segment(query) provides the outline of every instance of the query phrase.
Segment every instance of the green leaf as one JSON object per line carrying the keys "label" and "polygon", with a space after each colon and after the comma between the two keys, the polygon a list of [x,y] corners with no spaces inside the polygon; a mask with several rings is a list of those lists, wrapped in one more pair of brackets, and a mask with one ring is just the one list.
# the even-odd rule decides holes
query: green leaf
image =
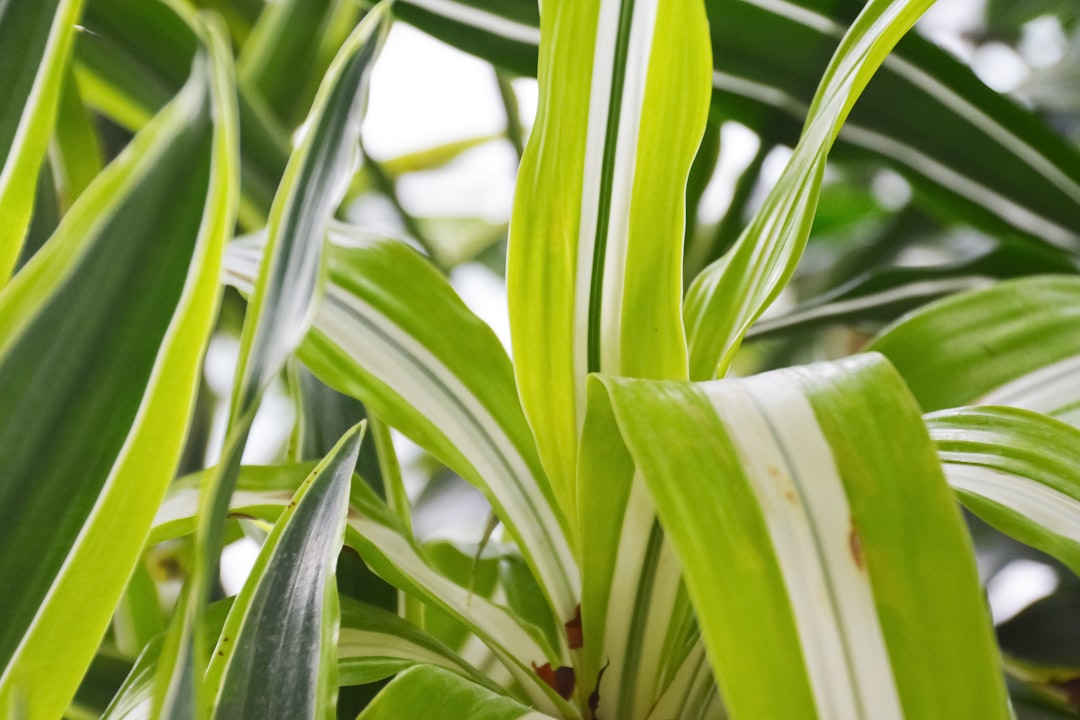
{"label": "green leaf", "polygon": [[529,701],[543,710],[568,717],[578,717],[577,711],[536,675],[535,668],[547,663],[555,667],[569,664],[565,648],[554,649],[549,646],[540,630],[523,621],[506,608],[475,594],[448,578],[438,570],[386,505],[365,484],[354,484],[351,503],[355,513],[350,514],[346,542],[357,550],[374,572],[393,585],[457,620],[478,636],[510,671]]}
{"label": "green leaf", "polygon": [[925,416],[931,439],[936,442],[946,476],[963,503],[985,521],[1001,531],[1060,560],[1076,572],[1080,572],[1080,430],[1038,413],[1008,407],[980,407],[941,411]]}
{"label": "green leaf", "polygon": [[659,524],[650,494],[624,445],[617,420],[603,386],[591,382],[579,464],[579,499],[583,587],[581,609],[585,658],[580,681],[587,689],[598,685],[602,714],[613,717],[641,717],[654,705],[684,659],[691,612],[683,583],[680,563]]}
{"label": "green leaf", "polygon": [[[1075,219],[1080,198],[1080,152],[1034,113],[987,87],[965,64],[922,38],[905,37],[874,78],[840,133],[838,152],[844,157],[881,160],[905,176],[919,192],[922,200],[995,235],[1017,234],[1074,249],[1080,245]],[[821,75],[861,3],[829,0],[706,0],[713,53],[713,112],[720,118],[731,118],[755,129],[768,127],[777,140],[794,146]],[[534,75],[539,42],[537,4],[532,0],[402,0],[395,10],[402,18],[442,40],[520,74]]]}
{"label": "green leaf", "polygon": [[576,536],[575,468],[579,435],[585,412],[585,382],[589,372],[660,378],[686,378],[687,364],[680,306],[686,180],[707,119],[709,54],[703,5],[693,0],[594,3],[554,0],[546,3],[541,19],[540,96],[536,120],[519,171],[509,239],[507,276],[515,368],[520,395],[555,495]]}
{"label": "green leaf", "polygon": [[387,678],[415,665],[436,665],[456,673],[476,683],[498,691],[498,687],[441,642],[429,634],[382,608],[341,598],[341,628],[338,644],[339,678],[341,685],[364,684]]}
{"label": "green leaf", "polygon": [[[336,224],[329,256],[331,280],[313,330],[300,350],[303,360],[323,381],[342,392],[360,399],[387,423],[400,430],[482,491],[517,542],[545,591],[554,613],[564,622],[572,617],[579,597],[578,574],[563,525],[565,521],[555,505],[518,400],[510,362],[494,334],[464,304],[439,272],[410,248],[399,242],[361,239],[355,230]],[[228,253],[226,280],[244,289],[254,274],[258,251],[235,243]]]}
{"label": "green leaf", "polygon": [[4,221],[0,225],[0,288],[6,282],[15,265],[31,218],[37,177],[52,129],[75,30],[82,8],[82,0],[42,0],[38,2],[6,2],[0,9],[0,77],[4,78],[4,107],[0,116],[0,205],[4,210]]}
{"label": "green leaf", "polygon": [[1009,717],[1006,698],[969,541],[917,409],[896,372],[879,356],[866,355],[843,361],[769,373],[749,379],[699,384],[599,378],[592,382],[605,388],[629,454],[654,498],[660,519],[678,554],[725,705],[732,718]]}
{"label": "green leaf", "polygon": [[726,256],[707,267],[693,282],[686,296],[685,311],[690,352],[690,378],[702,381],[724,375],[748,328],[773,301],[790,278],[803,251],[814,216],[828,153],[852,106],[890,50],[933,0],[870,1],[843,39],[821,81],[798,144],[782,174],[752,222]]}
{"label": "green leaf", "polygon": [[[77,64],[75,69],[81,93],[89,106],[121,126],[136,131],[176,93],[186,76],[187,68],[200,42],[190,22],[192,14],[185,4],[174,2],[145,2],[141,0],[94,0],[88,4],[84,19],[88,31],[79,38],[76,49]],[[290,153],[289,135],[259,95],[242,84],[238,89],[239,120],[241,129],[241,152],[242,196],[238,217],[243,226],[251,228],[263,226]]]}
{"label": "green leaf", "polygon": [[1080,384],[1076,370],[1080,365],[1080,277],[1041,276],[1000,283],[990,288],[957,295],[932,304],[904,318],[881,333],[868,347],[887,356],[904,377],[907,384],[926,412],[970,404],[1011,405],[1050,414],[1074,425],[1080,418]]}
{"label": "green leaf", "polygon": [[303,117],[314,95],[315,86],[310,85],[312,78],[322,78],[331,59],[356,23],[359,10],[358,4],[339,0],[286,0],[265,5],[242,50],[238,62],[238,80],[257,90],[286,127],[291,127]]}
{"label": "green leaf", "polygon": [[463,678],[459,675],[435,666],[422,666],[407,670],[390,683],[360,715],[357,720],[426,720],[433,717],[469,718],[473,720],[541,720],[558,716],[546,715]]}
{"label": "green leaf", "polygon": [[333,569],[343,540],[351,477],[358,457],[363,424],[345,434],[334,449],[304,481],[266,539],[247,581],[232,605],[206,676],[207,698],[213,698],[213,718],[264,718],[269,717],[336,718],[338,601]]}
{"label": "green leaf", "polygon": [[154,514],[176,467],[194,400],[203,350],[216,314],[220,259],[226,235],[231,233],[237,195],[235,113],[228,55],[215,45],[212,66],[201,53],[189,84],[81,196],[49,241],[0,296],[0,375],[6,379],[0,391],[0,453],[5,459],[0,505],[9,517],[0,536],[0,585],[10,590],[0,634],[0,708],[16,700],[31,717],[53,718],[63,710],[99,643],[142,548]]}
{"label": "green leaf", "polygon": [[1075,261],[1065,254],[1045,248],[1004,241],[985,251],[950,263],[928,266],[892,266],[865,272],[821,296],[805,301],[789,313],[757,322],[747,334],[747,339],[759,339],[831,323],[888,322],[933,300],[960,292],[988,287],[993,280],[1048,273],[1068,273],[1075,270]]}
{"label": "green leaf", "polygon": [[384,7],[372,11],[347,40],[323,81],[311,111],[307,132],[288,163],[272,207],[267,229],[267,245],[245,317],[233,389],[223,459],[201,497],[196,537],[198,546],[183,613],[177,612],[173,640],[168,644],[158,669],[162,679],[154,710],[172,718],[188,716],[189,683],[193,683],[197,704],[201,705],[199,668],[204,654],[192,629],[199,626],[222,544],[227,507],[234,490],[242,452],[262,393],[284,366],[306,332],[316,309],[324,272],[322,250],[326,229],[347,187],[357,152],[360,121],[366,107],[368,77],[388,28],[389,16]]}

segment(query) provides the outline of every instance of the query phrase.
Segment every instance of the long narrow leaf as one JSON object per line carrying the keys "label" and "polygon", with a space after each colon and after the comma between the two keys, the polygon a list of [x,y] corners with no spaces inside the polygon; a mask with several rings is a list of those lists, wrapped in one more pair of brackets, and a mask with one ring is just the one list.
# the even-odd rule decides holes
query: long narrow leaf
{"label": "long narrow leaf", "polygon": [[207,698],[213,698],[214,718],[336,718],[338,605],[334,568],[343,540],[350,484],[359,451],[363,425],[349,431],[299,488],[264,543],[247,581],[231,607],[206,676]]}
{"label": "long narrow leaf", "polygon": [[578,440],[585,412],[585,382],[589,372],[660,378],[685,378],[687,360],[679,306],[682,294],[681,261],[686,179],[705,124],[708,101],[709,50],[703,4],[689,0],[583,3],[572,0],[554,0],[543,7],[539,71],[540,97],[536,121],[519,172],[509,238],[508,279],[512,338],[519,391],[557,500],[572,522],[577,522],[575,476]]}
{"label": "long narrow leaf", "polygon": [[754,219],[729,253],[705,269],[694,281],[687,294],[685,308],[690,354],[690,374],[693,379],[704,380],[724,375],[747,330],[775,298],[791,276],[805,246],[815,212],[828,152],[853,105],[892,47],[933,0],[907,0],[900,2],[871,0],[845,36],[821,81],[801,137],[782,175]]}
{"label": "long narrow leaf", "polygon": [[38,2],[10,2],[0,7],[0,77],[4,78],[4,105],[0,117],[0,206],[3,210],[3,221],[0,225],[0,288],[6,282],[17,261],[33,208],[36,180],[51,132],[77,21],[82,9],[82,0],[42,0]]}
{"label": "long narrow leaf", "polygon": [[323,82],[312,109],[307,134],[290,159],[270,213],[267,246],[245,318],[232,393],[223,459],[201,498],[194,568],[174,626],[174,638],[168,643],[158,670],[161,680],[154,711],[173,718],[190,715],[191,686],[194,690],[195,704],[202,707],[200,670],[205,654],[193,629],[199,626],[221,547],[227,506],[235,486],[240,460],[261,395],[302,340],[315,313],[324,274],[322,250],[326,229],[354,171],[360,122],[365,110],[370,69],[387,33],[389,17],[385,7],[372,11],[345,43]]}
{"label": "long narrow leaf", "polygon": [[0,535],[0,578],[6,614],[0,628],[0,708],[16,701],[28,717],[55,718],[63,709],[96,648],[141,549],[154,514],[178,461],[199,378],[200,359],[216,313],[220,260],[225,238],[231,232],[237,197],[235,112],[228,56],[218,41],[213,47],[213,68],[201,54],[183,94],[149,125],[80,198],[51,239],[0,297],[0,372],[7,380],[0,391],[0,450],[5,466],[0,492],[7,520]]}

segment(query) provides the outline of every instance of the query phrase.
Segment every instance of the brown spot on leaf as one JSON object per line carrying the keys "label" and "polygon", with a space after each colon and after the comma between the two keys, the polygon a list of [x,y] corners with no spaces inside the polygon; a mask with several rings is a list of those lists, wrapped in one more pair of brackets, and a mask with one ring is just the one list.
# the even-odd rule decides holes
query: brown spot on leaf
{"label": "brown spot on leaf", "polygon": [[849,536],[849,549],[856,565],[861,570],[865,569],[865,564],[860,537],[853,522],[850,527]]}
{"label": "brown spot on leaf", "polygon": [[531,663],[533,669],[537,676],[564,699],[569,699],[573,694],[575,686],[575,676],[572,668],[565,666],[553,669],[549,662],[538,668],[535,663]]}
{"label": "brown spot on leaf", "polygon": [[597,711],[599,706],[600,698],[599,690],[603,675],[611,663],[609,659],[598,673],[596,685],[588,698],[588,707],[590,712],[591,720],[600,720]]}
{"label": "brown spot on leaf", "polygon": [[583,647],[583,634],[581,618],[581,609],[580,604],[576,607],[574,617],[564,625],[567,637],[568,645],[571,650],[579,649]]}

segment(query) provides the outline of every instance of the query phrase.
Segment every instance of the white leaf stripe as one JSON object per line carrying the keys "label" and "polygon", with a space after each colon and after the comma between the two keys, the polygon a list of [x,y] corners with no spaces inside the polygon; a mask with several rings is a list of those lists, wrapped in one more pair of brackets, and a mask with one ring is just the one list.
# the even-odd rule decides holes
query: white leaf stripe
{"label": "white leaf stripe", "polygon": [[580,591],[574,559],[551,506],[543,498],[527,464],[491,414],[450,370],[416,340],[373,307],[337,286],[329,287],[315,326],[352,358],[361,358],[365,369],[400,395],[406,404],[417,409],[457,447],[489,486],[488,496],[512,531],[519,536],[522,552],[540,579],[559,618],[572,618]]}
{"label": "white leaf stripe", "polygon": [[[1060,247],[1073,250],[1080,245],[1080,234],[1040,215],[972,178],[962,174],[909,145],[848,120],[840,130],[839,139],[890,159],[944,187],[950,188],[1007,223]],[[782,89],[719,71],[713,71],[714,88],[777,107],[796,117],[804,117],[810,106]]]}
{"label": "white leaf stripe", "polygon": [[[601,689],[605,713],[615,717],[639,717],[656,702],[664,652],[670,634],[678,630],[679,623],[675,611],[681,578],[681,568],[673,549],[661,531],[647,487],[639,474],[635,474],[624,513],[605,621],[603,658],[609,664],[604,676],[607,681]],[[612,693],[611,688],[619,688],[619,693]]]}
{"label": "white leaf stripe", "polygon": [[585,379],[588,372],[603,371],[617,374],[620,370],[622,306],[631,203],[643,104],[658,6],[656,0],[601,0],[592,71],[584,164],[575,292],[574,357],[579,426],[584,416]]}
{"label": "white leaf stripe", "polygon": [[538,27],[521,23],[485,10],[451,0],[401,0],[401,4],[413,6],[452,21],[475,28],[505,39],[528,45],[538,46],[540,42],[540,32]]}
{"label": "white leaf stripe", "polygon": [[1023,375],[983,395],[975,403],[982,405],[1004,405],[1026,409],[1056,416],[1060,411],[1071,409],[1080,399],[1080,354],[1060,360]]}
{"label": "white leaf stripe", "polygon": [[831,450],[807,398],[790,378],[774,375],[763,382],[751,379],[742,384],[707,383],[701,386],[734,442],[762,511],[791,605],[819,715],[832,720],[903,717],[869,577],[851,558],[851,510]]}
{"label": "white leaf stripe", "polygon": [[948,453],[942,453],[947,481],[956,490],[962,493],[969,493],[993,502],[1005,511],[1022,516],[1051,532],[1080,544],[1080,501],[1043,483],[989,467],[950,461]]}
{"label": "white leaf stripe", "polygon": [[369,553],[374,551],[401,574],[406,585],[411,585],[422,593],[423,599],[449,613],[471,628],[485,642],[519,682],[532,702],[545,712],[558,715],[565,711],[573,712],[570,706],[557,697],[530,668],[530,663],[559,661],[523,628],[508,611],[466,590],[428,566],[412,544],[397,531],[370,518],[352,516],[348,521],[351,528],[372,545],[361,552],[370,564],[374,559]]}

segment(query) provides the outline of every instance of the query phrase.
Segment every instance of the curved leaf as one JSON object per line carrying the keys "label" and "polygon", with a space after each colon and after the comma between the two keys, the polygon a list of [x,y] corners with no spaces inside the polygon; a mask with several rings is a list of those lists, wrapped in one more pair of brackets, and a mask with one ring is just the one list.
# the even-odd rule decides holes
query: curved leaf
{"label": "curved leaf", "polygon": [[750,379],[697,384],[602,378],[592,381],[606,390],[629,454],[654,497],[659,517],[679,556],[725,706],[732,717],[849,718],[1010,717],[968,538],[916,408],[895,371],[878,356],[860,356],[849,360],[769,373]]}
{"label": "curved leaf", "polygon": [[1080,283],[1080,277],[1042,276],[1004,282],[986,289],[973,291],[938,301],[910,315],[883,331],[868,347],[887,356],[903,376],[925,411],[971,404],[1011,405],[1050,414],[1074,424],[1080,419]]}
{"label": "curved leaf", "polygon": [[137,558],[178,460],[198,382],[201,356],[216,313],[220,260],[225,238],[231,232],[237,195],[235,113],[228,56],[215,45],[212,70],[201,54],[186,88],[78,199],[51,239],[0,296],[0,444],[5,463],[0,495],[7,519],[0,534],[0,584],[4,589],[5,618],[0,627],[0,707],[16,699],[30,717],[55,718],[64,708],[98,644]]}
{"label": "curved leaf", "polygon": [[[361,400],[383,419],[409,436],[471,483],[480,488],[515,538],[547,595],[554,613],[564,622],[572,618],[579,594],[577,568],[563,529],[565,520],[555,505],[518,400],[510,362],[494,334],[464,304],[439,272],[411,249],[396,241],[361,241],[346,227],[337,225],[329,255],[331,281],[312,332],[300,351],[304,361],[328,384]],[[227,257],[228,281],[243,287],[252,275],[257,253],[233,244]]]}
{"label": "curved leaf", "polygon": [[937,445],[947,479],[967,507],[999,530],[1062,561],[1080,574],[1080,430],[1038,413],[1008,407],[980,407],[946,410],[928,415],[925,419],[931,437]]}
{"label": "curved leaf", "polygon": [[690,352],[690,378],[700,381],[724,375],[747,330],[775,298],[791,276],[805,246],[815,212],[828,152],[857,98],[895,44],[933,0],[871,0],[844,37],[820,83],[799,141],[784,171],[748,228],[724,257],[707,267],[692,283],[686,295],[685,311]]}
{"label": "curved leaf", "polygon": [[474,720],[545,720],[553,717],[535,711],[503,695],[498,694],[442,668],[431,666],[420,666],[405,671],[386,687],[359,716],[357,720],[427,720],[433,717],[456,717]]}

